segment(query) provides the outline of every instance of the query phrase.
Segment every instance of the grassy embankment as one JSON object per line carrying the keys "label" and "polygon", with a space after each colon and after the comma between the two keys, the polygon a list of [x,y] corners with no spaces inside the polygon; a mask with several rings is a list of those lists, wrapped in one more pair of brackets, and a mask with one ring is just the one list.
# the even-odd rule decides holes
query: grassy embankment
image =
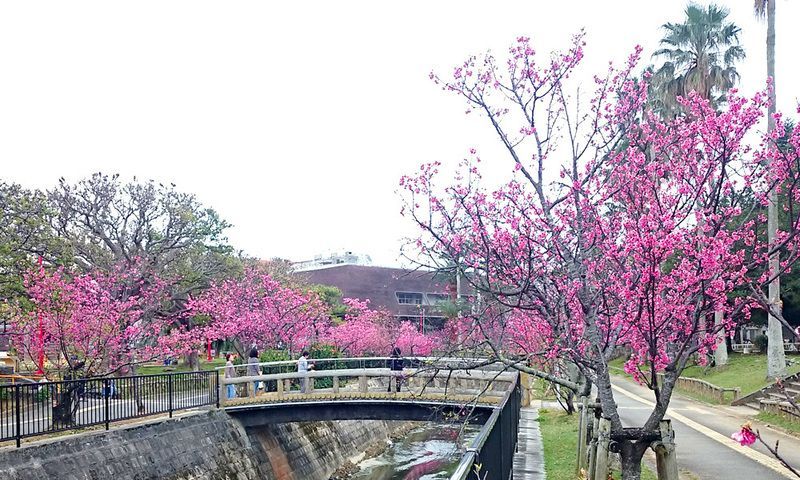
{"label": "grassy embankment", "polygon": [[[542,434],[547,478],[558,480],[568,480],[577,478],[575,471],[578,433],[578,415],[567,416],[563,411],[549,410],[540,410],[540,427]],[[642,480],[656,480],[656,475],[643,463],[642,470]],[[619,478],[619,472],[614,472],[614,478]]]}
{"label": "grassy embankment", "polygon": [[[680,376],[703,380],[717,386],[725,388],[731,388],[740,387],[742,395],[747,395],[772,383],[766,377],[766,355],[751,354],[747,355],[732,353],[729,357],[729,364],[719,367],[707,367],[695,365],[686,368]],[[709,403],[718,403],[715,399],[693,392],[686,391],[678,387],[677,391],[686,396]],[[800,362],[796,361],[788,369],[789,374],[800,372]],[[620,369],[624,363],[624,359],[615,359],[609,365]],[[612,369],[612,373],[624,375],[620,370]],[[795,360],[800,360],[800,357],[789,357]]]}
{"label": "grassy embankment", "polygon": [[765,412],[761,412],[756,417],[756,419],[763,423],[782,429],[789,433],[793,434],[796,436],[800,436],[800,418],[796,421],[784,416]]}

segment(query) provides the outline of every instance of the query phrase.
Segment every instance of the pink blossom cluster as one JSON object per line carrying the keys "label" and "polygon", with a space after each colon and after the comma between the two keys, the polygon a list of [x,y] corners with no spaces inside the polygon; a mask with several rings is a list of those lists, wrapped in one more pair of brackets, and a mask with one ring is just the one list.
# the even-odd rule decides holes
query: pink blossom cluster
{"label": "pink blossom cluster", "polygon": [[61,267],[50,273],[41,268],[30,272],[23,281],[34,307],[26,311],[20,309],[12,320],[15,347],[36,360],[41,351],[46,358],[45,371],[63,371],[83,362],[85,371],[96,374],[112,372],[138,361],[154,357],[164,352],[164,347],[158,340],[167,327],[167,322],[156,313],[166,296],[166,285],[158,278],[139,275],[140,265],[132,267],[115,267],[109,272],[95,272],[71,275]]}
{"label": "pink blossom cluster", "polygon": [[326,338],[327,342],[332,344],[348,354],[358,356],[368,355],[387,356],[396,346],[405,355],[430,355],[440,344],[440,336],[421,333],[418,326],[411,322],[399,321],[386,311],[370,309],[368,301],[345,298],[344,303],[348,306],[348,311],[342,324],[331,328]]}
{"label": "pink blossom cluster", "polygon": [[214,284],[195,298],[190,299],[187,306],[189,315],[194,317],[199,326],[177,336],[185,342],[193,339],[202,345],[206,340],[230,340],[236,342],[242,352],[253,346],[264,348],[286,348],[291,351],[308,346],[325,336],[330,326],[330,317],[326,306],[315,294],[284,286],[268,274],[253,268],[247,268],[241,278],[230,278]]}

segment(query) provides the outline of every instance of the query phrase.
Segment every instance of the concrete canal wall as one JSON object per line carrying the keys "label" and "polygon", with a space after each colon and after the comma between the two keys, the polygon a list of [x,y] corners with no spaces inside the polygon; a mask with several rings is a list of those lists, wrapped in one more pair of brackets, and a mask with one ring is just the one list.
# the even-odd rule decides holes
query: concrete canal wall
{"label": "concrete canal wall", "polygon": [[350,457],[356,456],[373,443],[386,440],[397,422],[370,421],[309,422],[271,425],[248,431],[224,412],[211,410],[158,421],[113,428],[109,431],[90,432],[31,443],[19,449],[8,447],[0,449],[0,478],[9,480],[48,479],[78,480],[112,478],[116,480],[168,479],[247,480],[325,480]]}

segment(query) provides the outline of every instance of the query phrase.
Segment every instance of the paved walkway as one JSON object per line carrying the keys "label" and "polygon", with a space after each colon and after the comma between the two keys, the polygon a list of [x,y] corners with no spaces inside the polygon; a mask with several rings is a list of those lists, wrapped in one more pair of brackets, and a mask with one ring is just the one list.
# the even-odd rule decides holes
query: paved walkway
{"label": "paved walkway", "polygon": [[522,408],[521,413],[518,434],[518,452],[514,455],[513,468],[513,476],[514,480],[544,480],[546,477],[544,466],[544,459],[541,435],[538,420],[538,409],[534,408]]}
{"label": "paved walkway", "polygon": [[[676,436],[677,452],[679,468],[692,473],[700,480],[735,479],[780,480],[794,477],[784,468],[761,446],[743,447],[730,439],[730,435],[739,429],[741,424],[757,412],[745,407],[716,406],[697,402],[677,394],[673,396],[666,418],[672,418]],[[644,421],[652,409],[653,393],[634,382],[614,376],[615,397],[620,408],[620,416],[624,426],[638,426]],[[782,433],[767,427],[753,424],[761,430],[763,436],[771,441],[780,440],[780,451],[792,465],[800,465],[800,439]]]}

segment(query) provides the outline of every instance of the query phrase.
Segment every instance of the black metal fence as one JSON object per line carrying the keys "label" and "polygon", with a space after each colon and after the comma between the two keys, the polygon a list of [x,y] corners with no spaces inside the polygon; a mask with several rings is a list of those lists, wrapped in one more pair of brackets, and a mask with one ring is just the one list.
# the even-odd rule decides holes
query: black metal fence
{"label": "black metal fence", "polygon": [[171,414],[175,411],[215,404],[218,405],[219,382],[216,370],[178,373],[105,378],[92,378],[52,382],[5,385],[0,385],[0,441],[16,440],[17,447],[24,438],[104,424],[107,430],[112,422],[158,414]]}
{"label": "black metal fence", "polygon": [[477,436],[470,445],[451,479],[456,480],[478,479],[485,480],[508,480],[511,476],[514,455],[517,449],[518,435],[518,429],[521,405],[521,393],[518,374],[512,388],[507,392],[499,406],[493,412]]}

